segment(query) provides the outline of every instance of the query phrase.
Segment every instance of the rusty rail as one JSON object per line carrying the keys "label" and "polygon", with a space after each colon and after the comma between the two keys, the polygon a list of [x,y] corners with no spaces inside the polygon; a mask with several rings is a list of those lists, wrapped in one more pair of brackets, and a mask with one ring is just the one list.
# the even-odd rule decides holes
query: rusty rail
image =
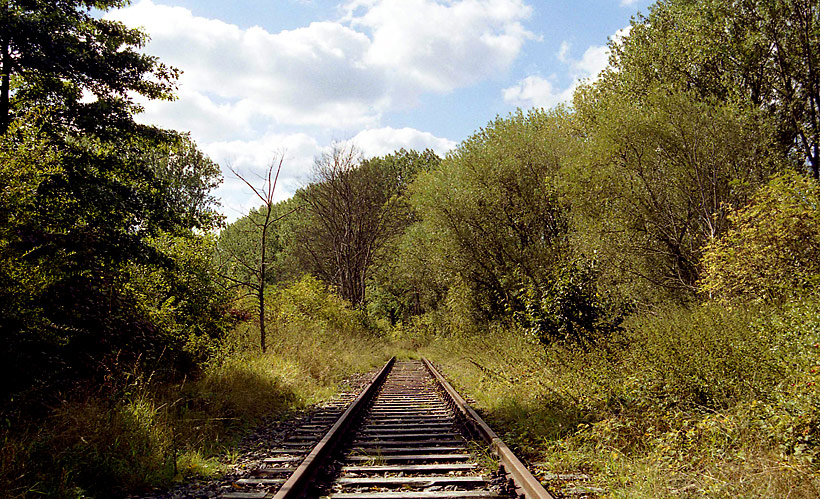
{"label": "rusty rail", "polygon": [[489,444],[492,450],[498,457],[505,471],[513,481],[519,498],[532,499],[554,499],[509,448],[456,391],[427,359],[422,359],[425,365],[441,386],[467,426]]}
{"label": "rusty rail", "polygon": [[340,440],[342,435],[349,427],[361,410],[365,408],[376,392],[386,377],[395,361],[393,356],[385,365],[370,384],[366,387],[313,449],[273,497],[273,499],[290,499],[301,497],[311,480],[323,463],[324,459],[329,455]]}

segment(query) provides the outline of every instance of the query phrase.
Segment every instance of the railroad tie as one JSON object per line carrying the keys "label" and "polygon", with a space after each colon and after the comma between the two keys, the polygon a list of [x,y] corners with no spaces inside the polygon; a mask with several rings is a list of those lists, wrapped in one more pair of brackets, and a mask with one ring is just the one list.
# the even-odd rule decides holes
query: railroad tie
{"label": "railroad tie", "polygon": [[505,493],[504,480],[493,482],[483,471],[469,451],[468,443],[453,411],[436,389],[436,381],[420,361],[396,362],[348,445],[339,474],[330,486],[328,497],[332,499],[497,498],[510,496]]}
{"label": "railroad tie", "polygon": [[[262,465],[248,477],[238,480],[219,497],[226,499],[293,499],[301,497],[339,499],[407,499],[488,498],[553,499],[550,495],[479,416],[427,360],[395,362],[392,358],[355,399],[347,394],[317,413],[293,432],[287,440],[271,452]],[[503,467],[496,470],[484,469],[475,455],[476,451],[495,454]],[[471,441],[469,435],[481,438],[481,443]]]}

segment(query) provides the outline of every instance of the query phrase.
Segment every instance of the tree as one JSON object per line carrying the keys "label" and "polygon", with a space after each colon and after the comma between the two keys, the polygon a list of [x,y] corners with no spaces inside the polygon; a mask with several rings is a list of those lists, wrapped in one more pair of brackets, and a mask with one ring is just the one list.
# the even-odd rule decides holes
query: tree
{"label": "tree", "polygon": [[136,52],[145,40],[143,33],[103,19],[91,8],[105,9],[126,4],[118,1],[0,1],[0,151],[3,192],[0,234],[0,337],[6,347],[0,355],[3,376],[16,382],[3,387],[2,396],[38,400],[37,395],[117,372],[116,363],[129,363],[170,377],[189,373],[203,357],[193,353],[193,343],[213,340],[225,331],[224,298],[207,283],[211,270],[202,257],[210,243],[207,234],[220,220],[208,191],[219,182],[219,171],[185,136],[136,123],[133,117],[139,109],[131,97],[171,98],[176,71],[159,64],[155,58]]}
{"label": "tree", "polygon": [[776,120],[781,149],[793,155],[796,164],[807,167],[816,179],[820,173],[820,40],[820,6],[813,0],[662,0],[650,7],[649,15],[633,21],[630,35],[621,42],[611,44],[613,55],[602,84],[639,101],[659,86],[678,91],[686,91],[705,99],[746,104],[764,111]]}
{"label": "tree", "polygon": [[[3,396],[57,389],[101,375],[111,369],[114,362],[137,363],[170,376],[190,371],[203,356],[190,350],[190,338],[216,339],[225,331],[223,298],[209,283],[209,271],[202,258],[210,225],[199,222],[214,215],[205,205],[194,208],[195,218],[178,212],[173,200],[186,198],[181,182],[172,179],[187,178],[194,167],[154,154],[157,164],[163,165],[165,182],[158,182],[144,145],[135,137],[126,138],[122,148],[85,138],[85,143],[63,143],[44,134],[38,125],[18,119],[0,139],[0,182],[3,192],[0,202],[0,335],[6,347],[0,356],[0,366],[13,382],[4,387]],[[218,183],[218,171],[200,171],[202,186]],[[173,156],[174,145],[167,146],[164,154]]]}
{"label": "tree", "polygon": [[522,281],[516,275],[539,285],[546,279],[546,270],[566,250],[565,239],[569,228],[566,208],[558,197],[556,180],[567,150],[574,142],[565,133],[563,111],[546,112],[533,110],[526,114],[520,111],[505,118],[498,118],[466,140],[444,160],[440,168],[422,176],[412,187],[412,202],[428,232],[435,234],[439,242],[435,251],[445,255],[434,260],[445,264],[443,275],[456,276],[470,285],[481,302],[478,306],[490,315],[500,315],[513,299],[514,291]]}
{"label": "tree", "polygon": [[298,229],[299,235],[296,246],[303,268],[338,288],[341,295],[355,305],[364,303],[368,278],[379,251],[406,227],[409,214],[401,195],[414,174],[413,170],[421,161],[407,161],[401,157],[412,159],[410,153],[400,153],[391,160],[377,159],[363,161],[360,152],[353,146],[335,145],[333,150],[317,159],[314,169],[314,182],[297,194],[299,200],[304,203],[306,211],[303,223]]}
{"label": "tree", "polygon": [[729,216],[731,226],[724,236],[709,243],[705,250],[703,260],[704,273],[699,285],[702,292],[714,298],[726,299],[735,298],[777,302],[816,289],[820,281],[820,184],[790,171],[775,177],[756,193],[749,204],[733,210]]}
{"label": "tree", "polygon": [[184,227],[191,227],[206,232],[216,228],[222,224],[223,216],[217,212],[218,202],[212,193],[222,182],[219,165],[206,156],[197,146],[188,134],[181,134],[175,140],[159,144],[142,152],[143,160],[150,166],[159,188],[165,195],[164,202],[168,205],[168,209],[179,219],[178,224]]}
{"label": "tree", "polygon": [[648,94],[639,103],[618,94],[606,94],[605,99],[579,93],[576,99],[579,123],[586,137],[586,146],[572,169],[571,197],[579,230],[578,243],[599,255],[602,272],[621,289],[624,296],[651,301],[660,297],[691,298],[696,289],[704,246],[727,231],[729,207],[745,204],[757,187],[782,166],[780,154],[772,153],[774,140],[771,129],[755,110],[709,100],[700,100],[690,92],[673,92],[662,89]]}
{"label": "tree", "polygon": [[[153,99],[171,99],[178,71],[159,63],[155,57],[138,53],[148,37],[140,31],[128,28],[121,23],[102,19],[92,14],[91,9],[107,9],[127,5],[125,0],[1,0],[0,5],[0,133],[6,132],[12,119],[32,107],[48,104],[61,124],[104,134],[109,127],[121,128],[126,124],[133,124],[132,114],[140,108],[134,104],[130,94],[134,93]],[[84,102],[84,91],[97,99],[93,102]]]}
{"label": "tree", "polygon": [[[262,203],[261,207],[233,225],[220,236],[218,248],[220,275],[234,286],[246,289],[256,298],[260,333],[260,349],[266,353],[266,317],[265,302],[267,285],[270,279],[270,272],[278,252],[276,247],[271,245],[277,223],[298,209],[297,207],[290,208],[290,204],[278,205],[273,200],[284,158],[281,154],[278,162],[272,161],[269,166],[260,186],[256,186],[244,176],[232,169],[233,173],[245,183]],[[287,211],[281,213],[277,212],[283,205]]]}

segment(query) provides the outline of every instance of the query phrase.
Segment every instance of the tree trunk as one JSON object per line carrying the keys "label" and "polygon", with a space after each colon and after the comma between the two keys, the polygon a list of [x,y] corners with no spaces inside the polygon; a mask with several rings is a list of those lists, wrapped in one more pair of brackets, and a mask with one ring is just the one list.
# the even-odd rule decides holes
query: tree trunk
{"label": "tree trunk", "polygon": [[265,290],[264,281],[260,282],[258,298],[259,304],[260,337],[260,342],[262,354],[266,352],[266,341],[265,318],[265,309],[264,292]]}
{"label": "tree trunk", "polygon": [[266,252],[267,232],[270,216],[270,206],[268,206],[268,214],[266,218],[265,223],[262,228],[261,247],[261,259],[258,290],[260,335],[260,343],[262,353],[266,352],[265,298],[266,270]]}

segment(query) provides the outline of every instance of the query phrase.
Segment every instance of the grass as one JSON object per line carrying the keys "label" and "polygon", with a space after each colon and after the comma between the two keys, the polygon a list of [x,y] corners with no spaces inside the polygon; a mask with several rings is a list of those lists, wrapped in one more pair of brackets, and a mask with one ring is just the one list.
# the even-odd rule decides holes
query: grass
{"label": "grass", "polygon": [[249,323],[241,324],[196,377],[179,383],[160,383],[138,369],[123,374],[107,392],[91,391],[55,402],[45,420],[8,422],[0,432],[0,485],[6,498],[38,496],[64,498],[120,496],[191,478],[218,476],[237,455],[231,448],[248,429],[269,417],[284,418],[295,410],[334,395],[342,378],[380,366],[392,352],[404,360],[426,355],[439,364],[459,391],[473,397],[491,426],[527,460],[552,473],[584,473],[593,477],[589,487],[603,487],[606,497],[820,497],[820,394],[815,383],[820,373],[820,300],[812,298],[782,306],[723,306],[671,307],[628,318],[622,332],[587,350],[556,345],[544,346],[514,327],[496,324],[485,328],[439,326],[435,318],[421,317],[380,337],[367,331],[365,317],[308,277],[269,296],[269,353],[258,353],[258,328]]}
{"label": "grass", "polygon": [[483,333],[439,335],[422,348],[422,352],[439,363],[458,389],[473,397],[492,426],[528,460],[556,473],[589,473],[608,497],[820,497],[820,400],[815,382],[820,362],[820,301],[810,299],[780,308],[755,306],[725,307],[711,304],[690,309],[674,307],[629,319],[623,333],[601,346],[585,350],[537,344],[515,328],[496,325]]}
{"label": "grass", "polygon": [[340,381],[351,374],[369,370],[383,363],[389,355],[383,341],[365,330],[360,314],[332,295],[315,280],[307,278],[271,295],[268,323],[270,349],[265,355],[258,351],[258,328],[250,323],[241,324],[223,344],[219,355],[203,366],[195,378],[177,383],[158,382],[137,368],[125,374],[105,393],[92,389],[57,402],[44,420],[9,422],[0,432],[0,485],[3,497],[16,498],[37,496],[63,498],[116,497],[166,486],[194,477],[209,478],[223,473],[227,463],[238,458],[232,449],[243,434],[266,418],[285,418],[294,411],[333,396],[338,390]]}

